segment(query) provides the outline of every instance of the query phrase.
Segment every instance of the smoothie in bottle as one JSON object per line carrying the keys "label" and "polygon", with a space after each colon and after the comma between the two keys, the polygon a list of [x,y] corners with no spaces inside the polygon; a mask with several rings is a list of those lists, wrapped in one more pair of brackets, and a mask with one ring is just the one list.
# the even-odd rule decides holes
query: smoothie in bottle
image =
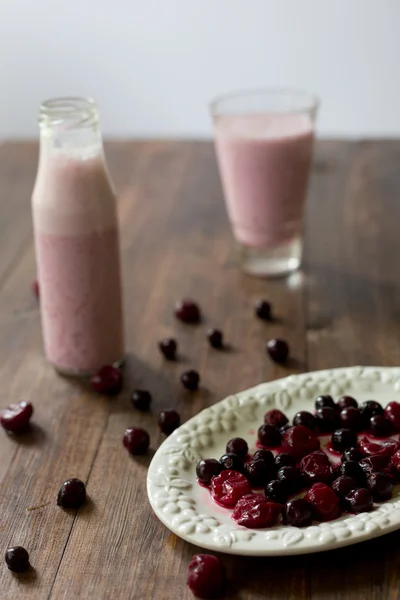
{"label": "smoothie in bottle", "polygon": [[39,121],[41,134],[39,166],[32,202],[44,346],[47,359],[62,373],[77,375],[90,374],[101,366],[121,362],[124,354],[122,301],[118,230],[115,194],[106,169],[97,108],[93,101],[77,98],[62,98],[44,102],[41,108]]}

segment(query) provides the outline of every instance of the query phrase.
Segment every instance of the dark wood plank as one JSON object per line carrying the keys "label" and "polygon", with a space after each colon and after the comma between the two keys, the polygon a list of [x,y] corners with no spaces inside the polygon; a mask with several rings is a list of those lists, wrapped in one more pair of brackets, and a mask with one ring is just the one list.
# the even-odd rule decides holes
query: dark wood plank
{"label": "dark wood plank", "polygon": [[[290,288],[284,281],[269,283],[241,276],[232,257],[232,248],[213,151],[208,143],[183,143],[149,146],[153,151],[152,159],[136,179],[132,193],[137,198],[125,216],[123,236],[127,313],[128,347],[133,351],[128,366],[128,389],[139,386],[151,389],[154,397],[153,415],[139,415],[131,410],[128,393],[112,406],[110,417],[89,482],[89,490],[94,502],[93,515],[76,519],[53,590],[52,598],[73,597],[91,597],[133,599],[193,598],[185,584],[187,564],[196,549],[176,538],[156,519],[147,503],[145,481],[148,459],[132,460],[122,451],[121,438],[126,427],[133,424],[144,425],[150,432],[154,450],[162,440],[155,423],[155,416],[162,407],[176,407],[185,420],[203,408],[239,389],[304,368],[305,351],[302,295],[300,287]],[[200,327],[179,326],[172,315],[172,308],[176,298],[193,295],[204,309],[205,321]],[[297,361],[291,369],[272,367],[265,354],[264,344],[274,334],[289,338]],[[157,350],[157,341],[166,334],[176,334],[182,349],[182,360],[175,365],[164,364]],[[270,297],[282,322],[267,326],[254,318],[253,307],[255,300],[265,295]],[[205,340],[205,332],[208,325],[218,325],[223,329],[232,348],[230,352],[222,353],[209,349]],[[179,373],[190,366],[197,367],[202,377],[202,390],[195,394],[185,393],[179,383]],[[236,557],[224,557],[231,574],[238,571],[240,562]],[[256,591],[244,594],[232,592],[231,598],[257,598]],[[297,584],[301,586],[302,574],[297,571]],[[262,580],[258,583],[260,592],[266,588]]]}

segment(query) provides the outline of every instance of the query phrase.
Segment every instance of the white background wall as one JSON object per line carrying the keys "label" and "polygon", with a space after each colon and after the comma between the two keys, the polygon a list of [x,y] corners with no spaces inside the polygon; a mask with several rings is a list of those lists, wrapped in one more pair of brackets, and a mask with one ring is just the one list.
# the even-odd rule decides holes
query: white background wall
{"label": "white background wall", "polygon": [[318,131],[323,135],[346,136],[400,136],[400,0],[0,0],[0,138],[36,136],[36,111],[41,99],[58,95],[90,95],[96,98],[102,110],[104,133],[115,136],[207,136],[210,132],[207,103],[214,95],[236,88],[289,85],[315,90],[323,99]]}

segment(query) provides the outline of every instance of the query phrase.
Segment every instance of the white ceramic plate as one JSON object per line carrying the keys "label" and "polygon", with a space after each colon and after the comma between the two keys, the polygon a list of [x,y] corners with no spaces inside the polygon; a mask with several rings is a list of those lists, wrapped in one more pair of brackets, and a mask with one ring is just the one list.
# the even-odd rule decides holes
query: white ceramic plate
{"label": "white ceramic plate", "polygon": [[346,393],[359,400],[376,399],[385,406],[389,401],[400,400],[400,368],[351,367],[296,375],[264,384],[229,397],[200,413],[184,424],[165,440],[154,456],[148,471],[147,486],[149,500],[153,509],[161,521],[174,533],[185,540],[206,549],[234,554],[259,556],[299,554],[333,549],[380,536],[400,528],[400,486],[396,486],[393,498],[386,503],[378,504],[372,512],[355,515],[346,514],[335,521],[316,524],[302,529],[283,525],[262,529],[250,529],[239,526],[231,519],[231,510],[225,509],[213,502],[207,489],[200,486],[196,480],[195,467],[200,458],[220,457],[224,453],[227,441],[232,437],[240,436],[248,440],[250,451],[255,449],[256,433],[266,411],[274,407],[281,409],[290,419],[299,409],[312,410],[316,396],[329,393],[336,399]]}

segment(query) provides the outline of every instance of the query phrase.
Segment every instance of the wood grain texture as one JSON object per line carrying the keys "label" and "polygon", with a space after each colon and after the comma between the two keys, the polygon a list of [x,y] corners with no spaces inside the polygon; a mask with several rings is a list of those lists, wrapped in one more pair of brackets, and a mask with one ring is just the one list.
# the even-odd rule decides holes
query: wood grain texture
{"label": "wood grain texture", "polygon": [[[29,397],[36,406],[34,431],[18,441],[0,434],[0,555],[10,543],[28,547],[34,568],[28,575],[15,577],[0,563],[0,598],[5,600],[21,598],[44,600],[85,598],[129,600],[185,600],[193,597],[185,585],[187,564],[197,549],[174,536],[156,519],[147,502],[145,480],[150,455],[134,461],[123,449],[121,439],[127,425],[143,425],[150,431],[153,451],[162,440],[154,422],[159,409],[176,406],[184,420],[235,391],[294,372],[350,364],[399,364],[400,347],[396,330],[398,314],[397,239],[400,185],[400,142],[322,142],[318,146],[308,208],[305,264],[303,272],[281,281],[267,282],[243,276],[236,267],[213,150],[208,142],[118,142],[107,145],[109,165],[118,190],[125,291],[126,327],[129,352],[124,393],[112,400],[95,397],[73,382],[57,377],[42,359],[38,308],[29,290],[35,272],[30,223],[29,197],[36,167],[36,145],[6,143],[0,150],[0,375],[3,385],[2,402]],[[400,538],[398,533],[354,547],[320,555],[274,559],[244,559],[224,555],[231,583],[227,598],[239,600],[277,599],[400,598],[400,560],[397,549]],[[77,514],[61,511],[54,502],[61,481],[74,475],[87,481],[91,502]],[[205,321],[198,327],[178,325],[171,312],[176,298],[194,296],[204,309]],[[265,341],[275,335],[289,340],[295,358],[286,368],[271,365],[264,352]],[[157,350],[157,340],[172,333],[180,341],[180,361],[175,364],[164,363]],[[136,387],[148,388],[154,396],[152,414],[137,414],[130,405],[130,391]],[[253,304],[259,297],[268,297],[276,308],[277,321],[269,326],[253,318]],[[202,379],[200,391],[194,394],[182,391],[178,375],[189,366],[199,369]],[[213,324],[223,330],[231,350],[222,353],[208,348],[204,331]],[[26,510],[50,502],[40,509]]]}

